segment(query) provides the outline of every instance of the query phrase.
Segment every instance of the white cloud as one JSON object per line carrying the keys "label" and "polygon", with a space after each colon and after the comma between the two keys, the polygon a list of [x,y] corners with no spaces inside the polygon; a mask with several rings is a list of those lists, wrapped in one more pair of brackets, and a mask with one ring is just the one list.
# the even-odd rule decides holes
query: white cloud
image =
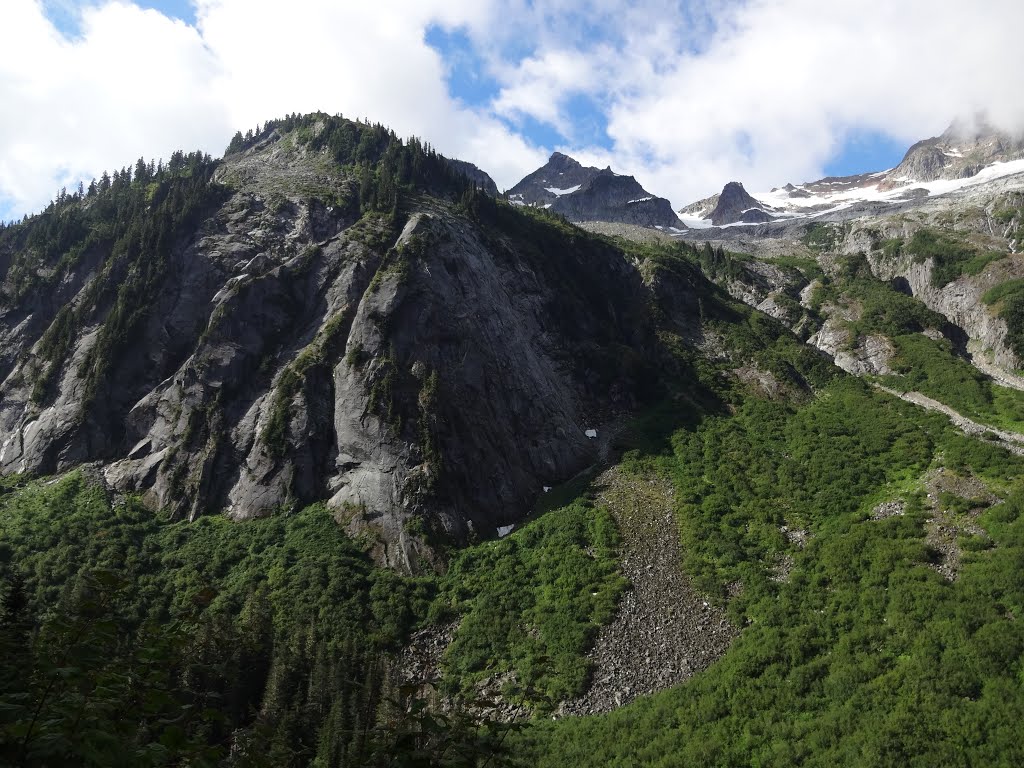
{"label": "white cloud", "polygon": [[719,18],[717,33],[699,54],[679,52],[669,70],[645,79],[643,86],[615,103],[608,122],[616,159],[643,172],[649,187],[681,203],[715,191],[726,181],[738,178],[754,189],[817,178],[851,131],[875,131],[909,144],[942,131],[954,117],[984,109],[1007,130],[1024,128],[1024,94],[1019,87],[1020,72],[1024,72],[1024,48],[1019,43],[1019,31],[1024,25],[1024,6],[1015,0],[993,0],[971,5],[931,0],[866,0],[844,3],[823,3],[818,0],[755,0]]}
{"label": "white cloud", "polygon": [[211,95],[199,86],[211,75],[213,62],[194,29],[152,11],[143,11],[132,5],[112,4],[83,11],[81,40],[73,43],[62,38],[42,16],[37,4],[18,0],[4,10],[8,15],[0,33],[0,95],[5,108],[0,123],[0,197],[13,198],[16,212],[38,207],[52,196],[58,187],[134,162],[141,155],[168,154],[176,148],[197,145],[212,148],[213,136],[224,137],[228,124],[220,119]]}
{"label": "white cloud", "polygon": [[[1024,94],[1019,87],[1024,51],[1018,41],[1024,13],[1020,0],[988,0],[970,5],[950,0],[864,0],[830,4],[816,0],[690,0],[421,0],[382,0],[372,3],[296,0],[286,5],[266,0],[197,0],[194,27],[120,0],[93,0],[81,10],[81,34],[68,41],[45,19],[40,0],[7,0],[0,38],[0,207],[8,200],[17,214],[42,206],[60,186],[147,157],[198,147],[218,155],[233,132],[290,112],[321,110],[384,122],[402,135],[419,134],[443,152],[476,162],[506,188],[544,161],[546,154],[521,135],[524,116],[550,124],[566,138],[560,150],[637,177],[647,188],[681,205],[739,178],[752,190],[816,177],[850,134],[877,131],[905,143],[940,132],[952,118],[984,109],[1003,126],[1024,126]],[[423,39],[429,24],[465,30],[499,91],[491,104],[468,106],[447,90],[445,62]],[[605,112],[609,146],[579,146],[570,106],[576,94],[585,94]]]}
{"label": "white cloud", "polygon": [[601,83],[600,72],[595,65],[597,57],[576,51],[551,50],[535,57],[528,58],[498,74],[505,84],[491,106],[497,114],[514,118],[527,116],[554,126],[565,136],[572,136],[574,132],[570,116],[566,110],[566,101],[572,95],[578,93],[591,93]]}
{"label": "white cloud", "polygon": [[402,135],[421,135],[441,151],[487,167],[502,187],[516,183],[523,168],[538,165],[546,156],[496,118],[462,106],[447,93],[442,59],[423,40],[427,23],[479,25],[487,23],[488,3],[435,0],[429,2],[339,3],[328,0],[296,0],[285,11],[279,3],[250,0],[198,0],[194,27],[126,2],[107,2],[81,10],[81,34],[70,40],[60,35],[45,17],[39,0],[13,0],[0,27],[0,103],[0,205],[7,199],[16,215],[43,207],[58,188],[134,162],[139,157],[167,156],[174,150],[199,148],[219,156],[233,132],[288,113],[320,110],[384,122]]}
{"label": "white cloud", "polygon": [[[1024,130],[1024,94],[1018,86],[1024,58],[1018,31],[1024,27],[1024,5],[1017,0],[990,0],[970,5],[950,0],[862,0],[837,4],[812,0],[750,0],[744,3],[692,2],[686,5],[657,2],[597,2],[573,11],[557,0],[536,3],[511,29],[539,41],[527,60],[516,67],[493,65],[492,70],[505,87],[493,106],[499,111],[527,115],[558,128],[568,140],[560,149],[584,160],[634,174],[649,189],[680,205],[718,190],[727,181],[738,178],[752,190],[817,178],[851,135],[877,133],[906,144],[941,132],[954,118],[983,110],[1006,130]],[[586,92],[606,107],[610,147],[574,146],[563,105],[576,92]],[[581,17],[593,19],[601,39],[598,45],[576,31]],[[500,41],[505,33],[497,29],[491,39]]]}

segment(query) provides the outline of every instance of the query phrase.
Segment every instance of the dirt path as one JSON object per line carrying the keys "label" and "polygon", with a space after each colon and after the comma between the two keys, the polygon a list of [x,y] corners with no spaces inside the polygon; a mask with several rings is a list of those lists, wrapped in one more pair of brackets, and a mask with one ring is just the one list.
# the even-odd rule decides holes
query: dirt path
{"label": "dirt path", "polygon": [[596,664],[591,687],[582,697],[565,702],[558,711],[562,715],[581,715],[610,711],[640,696],[679,684],[711,664],[725,652],[737,632],[721,609],[711,605],[695,590],[681,570],[679,536],[673,512],[673,489],[670,481],[659,478],[638,478],[614,466],[596,479],[598,501],[612,511],[622,534],[621,568],[633,586],[620,601],[618,613],[612,623],[602,628],[589,657]]}
{"label": "dirt path", "polygon": [[942,413],[947,416],[956,427],[966,434],[973,436],[988,434],[995,436],[995,441],[1007,450],[1018,455],[1024,455],[1024,435],[1006,430],[981,424],[970,419],[944,404],[916,391],[902,392],[876,383],[877,388],[903,400],[917,405],[926,409]]}

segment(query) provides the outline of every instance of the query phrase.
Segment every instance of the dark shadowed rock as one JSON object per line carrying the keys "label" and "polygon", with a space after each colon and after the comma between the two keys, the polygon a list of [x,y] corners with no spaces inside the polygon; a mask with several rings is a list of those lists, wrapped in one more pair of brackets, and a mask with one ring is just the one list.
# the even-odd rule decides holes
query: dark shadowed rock
{"label": "dark shadowed rock", "polygon": [[551,206],[551,210],[559,213],[574,221],[602,221],[626,223],[649,227],[656,226],[682,229],[683,225],[673,211],[668,200],[651,195],[631,176],[620,176],[606,169],[600,172],[575,193],[559,197]]}
{"label": "dark shadowed rock", "polygon": [[461,173],[473,182],[483,192],[493,197],[497,197],[499,192],[495,182],[487,173],[475,165],[466,161],[455,159],[449,159],[449,164],[456,170]]}
{"label": "dark shadowed rock", "polygon": [[716,206],[707,217],[717,226],[741,222],[756,223],[771,221],[773,217],[765,211],[765,206],[748,194],[740,182],[729,182],[725,186],[719,196]]}
{"label": "dark shadowed rock", "polygon": [[509,200],[515,204],[531,205],[548,208],[573,221],[594,221],[615,222],[650,227],[675,228],[681,230],[685,228],[673,211],[669,202],[646,191],[633,177],[616,174],[608,168],[585,167],[569,156],[555,152],[544,166],[527,176],[509,191]]}

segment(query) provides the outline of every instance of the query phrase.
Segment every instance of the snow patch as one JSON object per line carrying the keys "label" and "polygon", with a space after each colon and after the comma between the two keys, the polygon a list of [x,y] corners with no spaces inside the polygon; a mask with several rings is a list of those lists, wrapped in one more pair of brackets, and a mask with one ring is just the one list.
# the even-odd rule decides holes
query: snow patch
{"label": "snow patch", "polygon": [[598,433],[596,429],[585,429],[585,435],[587,438],[594,439],[598,437]]}
{"label": "snow patch", "polygon": [[548,187],[544,190],[557,196],[560,196],[573,193],[577,191],[582,187],[579,184],[569,188]]}
{"label": "snow patch", "polygon": [[497,533],[499,538],[503,538],[508,535],[512,532],[515,527],[513,523],[512,525],[502,526],[497,527]]}
{"label": "snow patch", "polygon": [[[766,193],[752,193],[753,197],[763,204],[778,206],[789,212],[789,218],[811,218],[841,210],[863,202],[900,203],[910,186],[925,189],[931,197],[951,193],[1009,176],[1024,173],[1024,159],[1010,161],[993,163],[971,177],[956,179],[945,179],[923,182],[907,177],[893,179],[905,185],[888,190],[880,190],[877,183],[844,189],[830,194],[812,194],[807,197],[790,198],[784,189]],[[881,179],[887,172],[877,172],[870,177]],[[689,218],[680,216],[684,223],[693,227]]]}
{"label": "snow patch", "polygon": [[679,215],[680,220],[687,226],[693,229],[707,229],[714,226],[710,219],[704,218],[700,216],[686,215]]}

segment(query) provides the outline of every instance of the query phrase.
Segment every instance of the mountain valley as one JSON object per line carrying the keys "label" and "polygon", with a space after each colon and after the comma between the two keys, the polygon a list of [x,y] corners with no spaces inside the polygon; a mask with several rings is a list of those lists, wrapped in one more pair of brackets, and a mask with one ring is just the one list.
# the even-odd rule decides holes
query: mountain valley
{"label": "mountain valley", "polygon": [[285,117],[232,140],[221,160],[197,152],[124,168],[0,231],[0,646],[0,757],[14,765],[99,764],[119,749],[126,765],[1009,765],[1024,759],[1018,733],[1024,700],[1024,143],[980,123],[913,145],[897,168],[750,193],[738,181],[678,211],[628,176],[585,166],[560,152],[503,194],[485,171],[374,124],[315,113]]}

